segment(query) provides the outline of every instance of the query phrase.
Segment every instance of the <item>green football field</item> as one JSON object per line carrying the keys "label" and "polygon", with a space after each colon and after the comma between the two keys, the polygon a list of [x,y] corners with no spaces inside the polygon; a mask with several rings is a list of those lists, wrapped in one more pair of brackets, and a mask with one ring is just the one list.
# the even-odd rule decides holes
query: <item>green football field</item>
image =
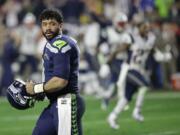
{"label": "green football field", "polygon": [[[180,135],[180,92],[164,92],[151,92],[147,93],[145,100],[145,104],[142,111],[145,117],[145,121],[143,123],[139,123],[132,119],[131,114],[134,105],[134,101],[130,105],[130,110],[124,111],[118,121],[120,125],[120,130],[114,130],[109,127],[106,121],[107,116],[115,104],[116,98],[112,100],[109,107],[106,112],[100,109],[100,100],[93,97],[88,96],[85,97],[86,103],[86,112],[83,119],[84,135]],[[31,135],[32,130],[39,115],[42,109],[46,106],[48,102],[39,102],[34,108],[24,111],[19,111],[12,108],[8,103],[5,98],[0,98],[0,135]]]}

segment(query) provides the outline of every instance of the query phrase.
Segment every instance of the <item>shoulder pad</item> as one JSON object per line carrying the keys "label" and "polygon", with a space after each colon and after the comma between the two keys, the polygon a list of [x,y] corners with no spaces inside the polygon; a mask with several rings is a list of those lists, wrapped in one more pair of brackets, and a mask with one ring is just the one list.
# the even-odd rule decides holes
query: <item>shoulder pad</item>
{"label": "shoulder pad", "polygon": [[52,45],[58,48],[59,50],[66,45],[67,45],[67,42],[63,40],[57,39],[59,40],[54,41]]}

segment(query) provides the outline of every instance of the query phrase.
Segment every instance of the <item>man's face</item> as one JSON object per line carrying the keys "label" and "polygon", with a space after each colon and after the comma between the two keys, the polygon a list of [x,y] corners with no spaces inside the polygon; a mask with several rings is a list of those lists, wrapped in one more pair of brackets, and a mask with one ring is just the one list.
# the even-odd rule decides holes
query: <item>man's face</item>
{"label": "man's face", "polygon": [[116,30],[119,32],[123,32],[125,30],[126,22],[117,22],[115,26]]}
{"label": "man's face", "polygon": [[150,27],[149,23],[145,23],[141,25],[139,29],[141,35],[145,37],[146,37],[150,29]]}
{"label": "man's face", "polygon": [[50,19],[46,20],[42,20],[41,24],[42,32],[46,39],[49,40],[53,39],[54,37],[58,35],[61,30],[62,26],[62,22],[60,25],[55,19]]}

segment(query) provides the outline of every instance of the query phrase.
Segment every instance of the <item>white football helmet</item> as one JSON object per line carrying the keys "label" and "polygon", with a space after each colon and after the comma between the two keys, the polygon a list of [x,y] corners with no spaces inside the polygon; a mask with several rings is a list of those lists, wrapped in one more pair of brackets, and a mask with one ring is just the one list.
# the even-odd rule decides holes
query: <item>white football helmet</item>
{"label": "white football helmet", "polygon": [[120,32],[124,30],[125,25],[128,21],[128,18],[126,14],[122,12],[117,13],[114,17],[113,22],[114,27]]}

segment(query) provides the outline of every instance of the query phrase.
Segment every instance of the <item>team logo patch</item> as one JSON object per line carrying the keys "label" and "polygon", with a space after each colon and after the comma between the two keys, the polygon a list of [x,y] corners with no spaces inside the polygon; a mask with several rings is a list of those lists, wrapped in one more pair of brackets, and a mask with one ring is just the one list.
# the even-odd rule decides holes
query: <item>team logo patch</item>
{"label": "team logo patch", "polygon": [[54,42],[53,45],[54,46],[58,48],[59,50],[68,43],[62,40],[58,40]]}

